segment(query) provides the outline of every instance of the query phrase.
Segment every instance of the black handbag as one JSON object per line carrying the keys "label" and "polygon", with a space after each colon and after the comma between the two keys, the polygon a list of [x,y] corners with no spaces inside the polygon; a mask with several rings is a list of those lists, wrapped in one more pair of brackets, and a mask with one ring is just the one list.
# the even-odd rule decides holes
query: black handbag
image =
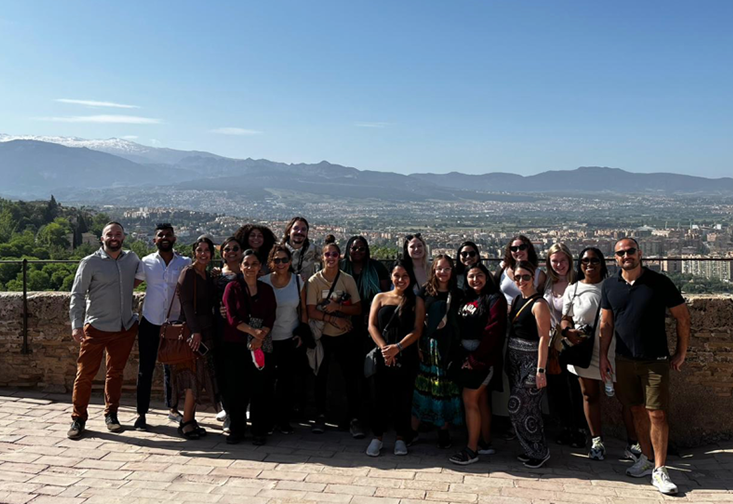
{"label": "black handbag", "polygon": [[[559,360],[562,368],[571,365],[582,368],[587,369],[591,363],[595,342],[595,336],[598,324],[600,312],[600,302],[599,305],[591,334],[581,342],[572,346],[564,346],[559,353]],[[577,285],[576,292],[577,294]]]}

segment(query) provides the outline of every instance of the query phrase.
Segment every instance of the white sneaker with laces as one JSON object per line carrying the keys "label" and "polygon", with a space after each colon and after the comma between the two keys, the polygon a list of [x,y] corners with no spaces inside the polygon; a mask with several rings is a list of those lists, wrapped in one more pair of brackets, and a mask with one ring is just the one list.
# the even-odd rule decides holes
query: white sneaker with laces
{"label": "white sneaker with laces", "polygon": [[592,438],[592,445],[588,455],[589,459],[594,460],[604,460],[606,451],[605,446],[601,437],[601,436]]}
{"label": "white sneaker with laces", "polygon": [[382,441],[374,437],[370,443],[366,451],[367,456],[375,457],[379,456],[383,445]]}
{"label": "white sneaker with laces", "polygon": [[225,410],[221,410],[216,416],[216,420],[220,422],[224,422],[227,419],[228,415],[226,411]]}
{"label": "white sneaker with laces", "polygon": [[230,417],[227,416],[225,420],[223,422],[223,429],[222,429],[224,433],[230,433],[231,431],[231,427],[230,429],[231,423]]}
{"label": "white sneaker with laces", "polygon": [[673,495],[678,493],[678,487],[670,480],[666,466],[655,468],[652,474],[652,483],[662,494]]}
{"label": "white sneaker with laces", "polygon": [[394,448],[394,454],[398,456],[403,456],[408,454],[408,452],[406,444],[403,440],[399,439],[401,440],[396,440]]}
{"label": "white sneaker with laces", "polygon": [[626,470],[626,474],[629,476],[638,478],[646,476],[651,475],[654,469],[653,463],[649,461],[647,457],[642,454],[636,462],[630,467]]}

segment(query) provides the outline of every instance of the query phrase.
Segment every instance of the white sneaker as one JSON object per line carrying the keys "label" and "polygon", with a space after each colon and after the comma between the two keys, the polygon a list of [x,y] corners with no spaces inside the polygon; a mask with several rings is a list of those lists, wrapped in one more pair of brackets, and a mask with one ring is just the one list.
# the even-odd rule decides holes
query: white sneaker
{"label": "white sneaker", "polygon": [[225,410],[221,410],[216,416],[216,420],[220,422],[224,422],[227,419],[228,415],[226,411]]}
{"label": "white sneaker", "polygon": [[169,411],[168,415],[168,419],[173,422],[178,423],[180,424],[183,420],[183,416],[179,412],[174,410],[175,411]]}
{"label": "white sneaker", "polygon": [[222,429],[224,433],[230,433],[231,431],[231,427],[230,429],[231,423],[230,417],[227,416],[223,422],[223,429]]}
{"label": "white sneaker", "polygon": [[589,459],[594,460],[598,460],[602,461],[605,457],[606,449],[601,437],[601,436],[592,438],[592,445],[588,455]]}
{"label": "white sneaker", "polygon": [[370,443],[366,451],[367,456],[375,457],[379,456],[383,445],[382,441],[374,437]]}
{"label": "white sneaker", "polygon": [[654,469],[653,463],[649,461],[647,457],[643,453],[636,462],[630,467],[626,470],[626,474],[629,476],[638,478],[646,476],[651,475]]}
{"label": "white sneaker", "polygon": [[671,480],[668,474],[666,466],[663,466],[658,468],[654,469],[651,480],[653,485],[663,494],[672,495],[677,494],[678,488]]}
{"label": "white sneaker", "polygon": [[408,452],[406,444],[403,440],[396,440],[394,448],[394,454],[398,456],[403,456],[408,454]]}

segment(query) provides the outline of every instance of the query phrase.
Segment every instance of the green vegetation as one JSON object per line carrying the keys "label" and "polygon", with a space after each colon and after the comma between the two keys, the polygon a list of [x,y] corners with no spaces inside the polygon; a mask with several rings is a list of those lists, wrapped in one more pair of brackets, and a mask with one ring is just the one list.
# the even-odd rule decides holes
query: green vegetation
{"label": "green vegetation", "polygon": [[667,273],[668,276],[683,293],[694,294],[725,293],[733,293],[733,284],[716,279],[710,279],[683,273]]}

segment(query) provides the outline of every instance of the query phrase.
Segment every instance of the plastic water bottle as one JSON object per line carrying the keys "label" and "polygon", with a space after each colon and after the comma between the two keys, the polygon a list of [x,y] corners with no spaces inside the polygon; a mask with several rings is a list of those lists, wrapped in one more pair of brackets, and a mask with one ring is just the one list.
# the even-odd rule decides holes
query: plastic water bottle
{"label": "plastic water bottle", "polygon": [[612,374],[609,369],[608,371],[607,369],[606,376],[606,380],[604,383],[604,387],[605,393],[607,397],[612,397],[616,394],[615,393]]}

